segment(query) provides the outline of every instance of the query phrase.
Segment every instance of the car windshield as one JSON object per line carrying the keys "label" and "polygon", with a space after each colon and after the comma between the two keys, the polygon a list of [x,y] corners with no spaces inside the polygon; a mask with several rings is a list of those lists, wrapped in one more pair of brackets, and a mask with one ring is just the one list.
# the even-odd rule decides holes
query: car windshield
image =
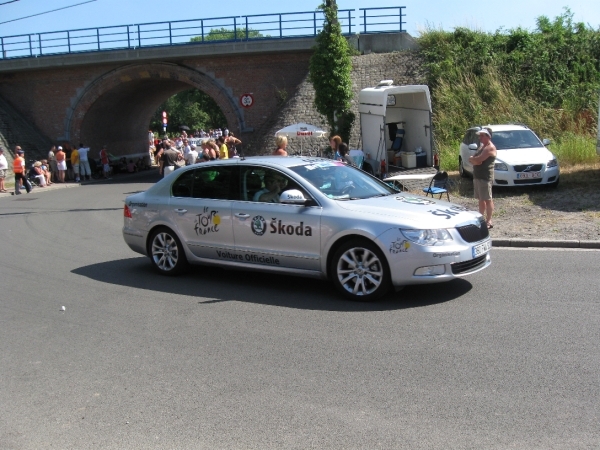
{"label": "car windshield", "polygon": [[493,133],[492,140],[497,150],[512,149],[522,149],[543,147],[543,145],[534,133],[529,130],[510,130],[508,131],[497,131]]}
{"label": "car windshield", "polygon": [[314,163],[290,168],[317,188],[325,195],[330,198],[338,200],[353,200],[384,196],[397,193],[397,189],[386,184],[376,179],[362,171],[339,162],[329,161],[322,161]]}

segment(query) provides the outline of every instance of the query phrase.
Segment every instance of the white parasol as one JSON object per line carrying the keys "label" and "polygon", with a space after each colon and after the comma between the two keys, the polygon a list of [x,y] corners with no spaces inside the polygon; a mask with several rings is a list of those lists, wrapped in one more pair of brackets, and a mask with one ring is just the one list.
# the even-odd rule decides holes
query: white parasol
{"label": "white parasol", "polygon": [[321,138],[326,136],[326,131],[320,129],[315,126],[309,124],[303,123],[298,123],[286,127],[276,132],[275,136],[296,137],[312,137]]}
{"label": "white parasol", "polygon": [[304,123],[298,123],[286,127],[276,132],[275,136],[277,137],[281,136],[288,137],[295,137],[300,138],[300,146],[301,144],[300,154],[302,154],[303,141],[308,138],[323,138],[327,136],[327,132],[312,125]]}

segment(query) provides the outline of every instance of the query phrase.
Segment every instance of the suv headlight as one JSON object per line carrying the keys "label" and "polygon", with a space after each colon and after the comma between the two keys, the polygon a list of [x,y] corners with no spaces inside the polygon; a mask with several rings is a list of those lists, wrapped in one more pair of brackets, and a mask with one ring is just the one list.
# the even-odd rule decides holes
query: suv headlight
{"label": "suv headlight", "polygon": [[417,230],[399,229],[405,238],[414,243],[421,245],[431,246],[436,245],[442,245],[444,242],[453,240],[448,230],[446,229]]}
{"label": "suv headlight", "polygon": [[494,166],[494,170],[501,171],[507,171],[509,170],[507,165],[503,162],[501,161],[497,161]]}
{"label": "suv headlight", "polygon": [[549,160],[547,163],[546,167],[548,168],[552,168],[557,166],[558,164],[556,157],[553,154],[553,159]]}

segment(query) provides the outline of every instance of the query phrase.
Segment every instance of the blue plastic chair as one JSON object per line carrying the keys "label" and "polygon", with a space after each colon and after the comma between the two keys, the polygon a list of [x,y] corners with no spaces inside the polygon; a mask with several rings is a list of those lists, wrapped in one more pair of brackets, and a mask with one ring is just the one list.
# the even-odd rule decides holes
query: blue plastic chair
{"label": "blue plastic chair", "polygon": [[448,186],[448,180],[449,180],[447,172],[437,172],[432,179],[428,187],[423,189],[427,197],[430,193],[432,197],[439,194],[439,198],[440,200],[445,192],[447,196],[448,201],[450,201],[449,197]]}
{"label": "blue plastic chair", "polygon": [[401,128],[396,131],[396,136],[392,145],[391,149],[395,152],[401,151],[400,150],[402,146],[405,134],[405,130]]}

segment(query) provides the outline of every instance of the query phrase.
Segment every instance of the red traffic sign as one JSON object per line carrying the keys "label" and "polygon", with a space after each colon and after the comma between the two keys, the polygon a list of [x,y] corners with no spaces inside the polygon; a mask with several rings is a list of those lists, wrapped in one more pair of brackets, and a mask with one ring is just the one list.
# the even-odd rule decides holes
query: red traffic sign
{"label": "red traffic sign", "polygon": [[163,118],[163,124],[167,124],[167,118]]}
{"label": "red traffic sign", "polygon": [[254,102],[254,99],[252,94],[248,93],[244,94],[240,97],[240,103],[242,107],[248,108],[252,106]]}
{"label": "red traffic sign", "polygon": [[167,112],[165,111],[162,112],[162,117],[165,118],[167,117]]}

